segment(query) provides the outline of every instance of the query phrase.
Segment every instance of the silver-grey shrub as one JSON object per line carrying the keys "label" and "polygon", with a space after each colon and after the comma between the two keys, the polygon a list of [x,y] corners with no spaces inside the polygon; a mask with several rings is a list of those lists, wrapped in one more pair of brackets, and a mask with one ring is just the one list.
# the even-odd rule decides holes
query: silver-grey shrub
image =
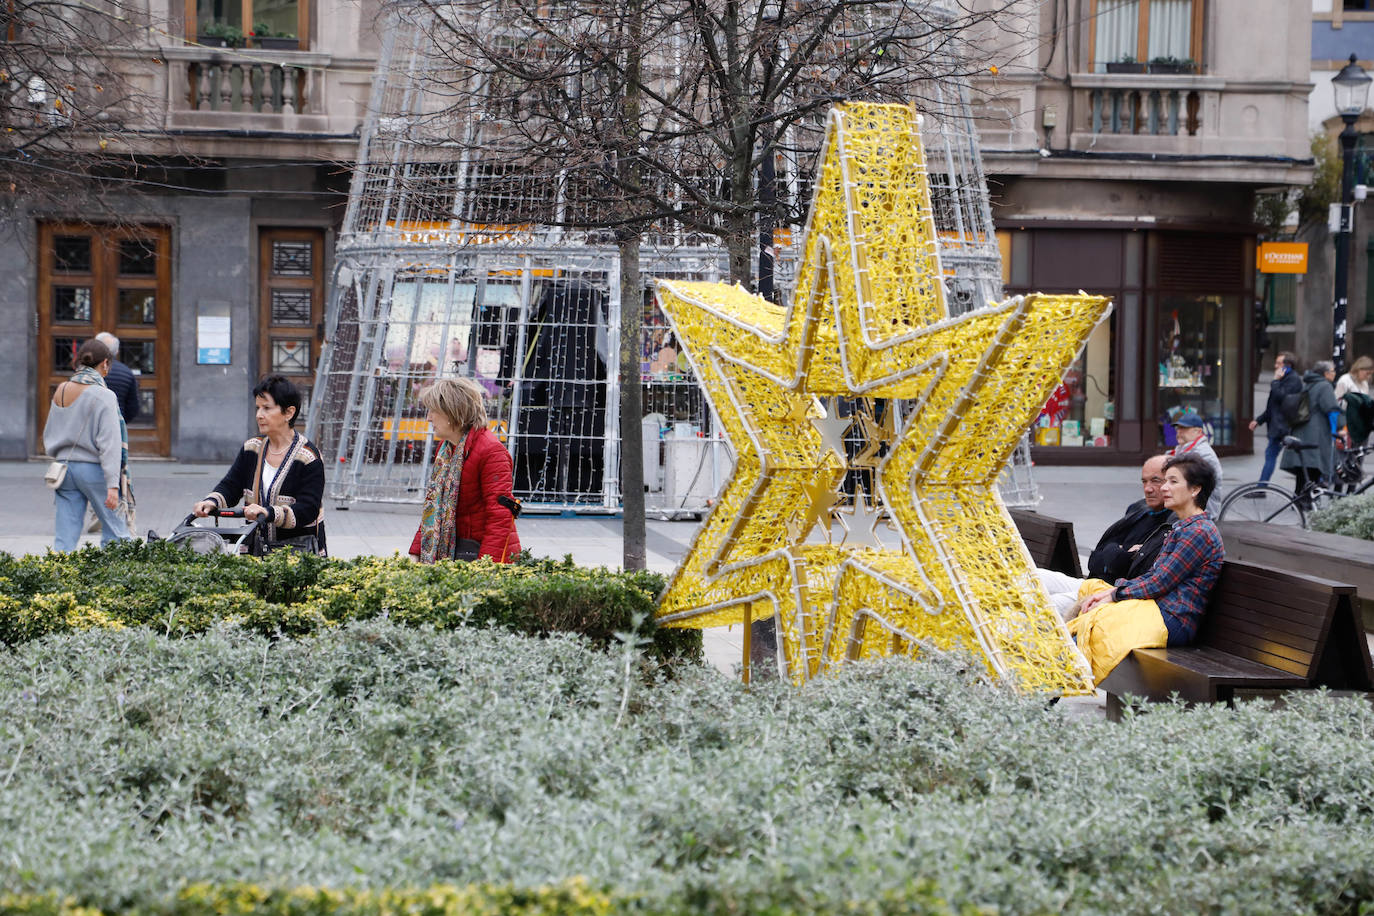
{"label": "silver-grey shrub", "polygon": [[1345,497],[1329,503],[1310,517],[1309,524],[1313,530],[1370,540],[1374,540],[1374,491],[1362,494]]}
{"label": "silver-grey shrub", "polygon": [[861,911],[898,912],[903,889],[930,878],[944,901],[1005,913],[1354,913],[1374,897],[1374,713],[1367,702],[1311,693],[1278,710],[1252,703],[1236,709],[1160,707],[1116,725],[1067,717],[1056,707],[994,688],[956,658],[864,665],[798,690],[778,683],[742,687],[708,669],[682,669],[671,682],[646,684],[616,653],[598,653],[570,636],[536,640],[491,630],[434,633],[375,621],[300,640],[269,640],[223,626],[196,640],[169,640],[142,630],[85,632],[28,643],[0,660],[0,886],[16,892],[60,891],[107,910],[157,902],[190,881],[369,887],[492,881],[534,885],[582,874],[597,886],[640,892],[651,907],[673,912],[831,912],[858,901]]}

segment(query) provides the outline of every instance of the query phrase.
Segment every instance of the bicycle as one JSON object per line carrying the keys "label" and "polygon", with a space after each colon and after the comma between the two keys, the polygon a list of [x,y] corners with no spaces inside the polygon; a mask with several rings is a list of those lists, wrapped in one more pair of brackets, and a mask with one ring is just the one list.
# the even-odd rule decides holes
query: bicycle
{"label": "bicycle", "polygon": [[[1363,458],[1374,446],[1362,446],[1341,451],[1336,471],[1337,486],[1360,485],[1349,491],[1338,490],[1323,481],[1310,481],[1297,491],[1268,481],[1255,481],[1241,485],[1225,497],[1216,516],[1216,521],[1248,521],[1307,528],[1309,514],[1325,507],[1340,498],[1365,492],[1374,486],[1374,476],[1360,484],[1363,474]],[[1287,450],[1301,451],[1320,447],[1315,444],[1306,444],[1296,437],[1286,436],[1278,459]]]}

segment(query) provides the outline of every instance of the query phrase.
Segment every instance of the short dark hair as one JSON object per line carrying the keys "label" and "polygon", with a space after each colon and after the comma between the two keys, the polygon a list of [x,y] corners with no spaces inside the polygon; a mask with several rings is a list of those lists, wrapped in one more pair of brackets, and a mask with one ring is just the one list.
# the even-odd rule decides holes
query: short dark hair
{"label": "short dark hair", "polygon": [[112,357],[108,347],[102,342],[94,338],[84,342],[80,347],[74,360],[74,368],[89,367],[96,367]]}
{"label": "short dark hair", "polygon": [[295,420],[299,417],[302,397],[300,390],[288,379],[281,375],[276,374],[264,376],[257,384],[252,392],[254,398],[265,394],[271,397],[275,404],[284,411],[288,407],[294,408],[294,413],[287,419],[288,427],[294,427]]}
{"label": "short dark hair", "polygon": [[1215,489],[1217,480],[1215,472],[1209,463],[1199,456],[1190,454],[1182,454],[1170,458],[1165,465],[1165,470],[1178,467],[1188,486],[1201,488],[1196,501],[1199,509],[1205,509],[1209,498]]}
{"label": "short dark hair", "polygon": [[1283,360],[1285,366],[1291,370],[1298,371],[1299,367],[1297,357],[1291,351],[1280,351],[1277,355],[1279,359]]}

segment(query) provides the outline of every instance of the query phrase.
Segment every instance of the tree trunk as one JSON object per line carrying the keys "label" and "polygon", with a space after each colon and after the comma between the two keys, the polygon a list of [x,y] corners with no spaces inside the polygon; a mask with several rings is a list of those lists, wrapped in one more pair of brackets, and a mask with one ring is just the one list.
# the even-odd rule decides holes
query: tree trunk
{"label": "tree trunk", "polygon": [[753,280],[752,255],[755,242],[753,228],[752,214],[746,214],[742,217],[733,215],[728,220],[728,227],[725,243],[729,260],[730,280],[751,289]]}
{"label": "tree trunk", "polygon": [[645,494],[643,467],[641,351],[643,297],[640,273],[640,236],[635,234],[624,237],[619,243],[620,263],[620,351],[619,355],[620,409],[620,473],[623,521],[623,565],[625,569],[644,569],[646,561]]}
{"label": "tree trunk", "polygon": [[[645,500],[643,466],[641,365],[643,293],[640,272],[640,226],[634,225],[619,233],[621,313],[619,366],[620,398],[620,473],[623,527],[623,567],[628,570],[646,568]],[[626,9],[628,38],[626,68],[627,77],[624,104],[625,124],[630,134],[617,162],[626,187],[639,187],[643,166],[637,154],[640,133],[642,17],[641,0],[631,0]]]}

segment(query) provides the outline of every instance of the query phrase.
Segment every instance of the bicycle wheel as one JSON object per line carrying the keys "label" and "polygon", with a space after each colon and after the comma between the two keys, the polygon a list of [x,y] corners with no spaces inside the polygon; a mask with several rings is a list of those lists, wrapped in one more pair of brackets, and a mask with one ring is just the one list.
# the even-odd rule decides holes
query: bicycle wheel
{"label": "bicycle wheel", "polygon": [[1279,485],[1263,482],[1251,482],[1238,488],[1225,498],[1216,517],[1217,521],[1258,522],[1296,527],[1305,527],[1305,515],[1292,491]]}

